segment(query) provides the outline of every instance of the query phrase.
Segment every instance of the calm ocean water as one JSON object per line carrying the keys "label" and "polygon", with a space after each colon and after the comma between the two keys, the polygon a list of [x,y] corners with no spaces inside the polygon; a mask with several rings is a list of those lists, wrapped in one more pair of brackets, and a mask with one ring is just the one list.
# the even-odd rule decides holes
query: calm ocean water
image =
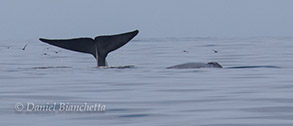
{"label": "calm ocean water", "polygon": [[[0,41],[0,126],[7,126],[32,125],[39,126],[63,126],[67,125],[76,126],[96,125],[109,126],[115,125],[124,126],[218,126],[293,126],[293,39],[289,37],[276,38],[268,37],[261,38],[164,38],[158,39],[154,38],[135,40],[108,55],[108,65],[115,66],[134,65],[134,68],[124,69],[96,69],[96,60],[90,55],[65,50],[42,43],[37,40],[25,41]],[[84,104],[101,104],[106,106],[106,112],[25,112],[27,103],[51,105],[55,103]],[[221,69],[187,69],[183,70],[171,69],[165,69],[166,67],[188,62],[209,62],[212,61],[219,62],[225,68]],[[19,102],[24,104],[24,110],[20,112],[15,111],[15,105]],[[21,49],[27,44],[26,50]]]}

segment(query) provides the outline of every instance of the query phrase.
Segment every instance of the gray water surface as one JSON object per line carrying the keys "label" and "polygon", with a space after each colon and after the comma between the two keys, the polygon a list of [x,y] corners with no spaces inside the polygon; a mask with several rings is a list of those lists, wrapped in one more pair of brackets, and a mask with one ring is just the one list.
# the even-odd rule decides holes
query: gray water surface
{"label": "gray water surface", "polygon": [[[134,65],[136,67],[125,69],[102,69],[96,68],[96,60],[90,55],[65,50],[42,43],[37,40],[25,41],[1,41],[0,46],[0,125],[6,126],[10,125],[14,126],[23,125],[62,126],[69,125],[74,126],[99,125],[106,126],[110,125],[129,126],[176,126],[180,125],[205,126],[289,126],[293,125],[293,50],[293,41],[291,37],[281,38],[265,37],[261,38],[227,38],[223,39],[215,38],[151,38],[135,40],[108,55],[108,62],[110,66]],[[106,105],[106,112],[16,112],[15,107],[16,102],[26,103],[30,102],[38,104],[50,104],[63,102],[72,104],[95,103]],[[210,62],[212,61],[218,62],[225,68],[221,69],[166,69],[166,67],[187,62]],[[21,49],[28,44],[25,50]]]}

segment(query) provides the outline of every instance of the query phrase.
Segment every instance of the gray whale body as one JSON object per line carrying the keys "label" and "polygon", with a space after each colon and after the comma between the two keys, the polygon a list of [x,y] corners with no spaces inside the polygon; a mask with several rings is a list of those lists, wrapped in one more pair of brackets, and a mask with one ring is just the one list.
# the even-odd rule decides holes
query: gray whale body
{"label": "gray whale body", "polygon": [[188,62],[190,63],[186,63],[173,66],[169,67],[166,68],[169,69],[190,69],[205,68],[223,68],[219,63],[215,62],[204,63],[196,62]]}
{"label": "gray whale body", "polygon": [[111,52],[121,47],[127,43],[136,36],[139,32],[140,31],[136,30],[131,32],[114,35],[102,36],[98,36],[94,38],[96,39],[88,38],[84,38],[64,39],[48,39],[40,38],[39,40],[46,43],[62,48],[74,51],[91,54],[96,58],[97,62],[97,66],[107,66],[106,59],[107,55]]}

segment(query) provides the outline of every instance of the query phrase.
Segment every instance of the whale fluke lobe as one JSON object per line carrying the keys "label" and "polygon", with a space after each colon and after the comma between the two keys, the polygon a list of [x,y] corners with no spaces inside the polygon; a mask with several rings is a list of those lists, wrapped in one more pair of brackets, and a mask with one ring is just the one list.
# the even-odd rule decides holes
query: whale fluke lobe
{"label": "whale fluke lobe", "polygon": [[138,30],[131,32],[122,34],[107,36],[99,36],[95,38],[95,43],[96,41],[98,45],[101,49],[101,51],[104,51],[108,53],[117,49],[121,47],[127,43],[132,39],[138,34]]}
{"label": "whale fluke lobe", "polygon": [[59,47],[70,50],[84,53],[95,54],[95,43],[93,39],[89,38],[83,38],[67,39],[60,39],[52,40],[40,38],[40,41],[53,45]]}
{"label": "whale fluke lobe", "polygon": [[102,36],[98,36],[94,39],[90,38],[84,38],[64,39],[51,39],[53,40],[48,39],[40,38],[40,41],[56,46],[66,49],[79,52],[92,54],[95,58],[96,58],[98,66],[106,66],[106,58],[108,54],[109,53],[121,47],[127,43],[137,35],[139,31],[137,30],[130,32],[121,34],[113,35]]}
{"label": "whale fluke lobe", "polygon": [[109,53],[121,47],[127,43],[137,35],[139,31],[138,30],[134,30],[136,31],[120,34],[116,35],[104,36],[100,36],[96,37],[94,41],[96,42],[96,52],[97,50],[95,57],[98,57],[98,66],[107,66],[106,62],[106,58],[108,54]]}

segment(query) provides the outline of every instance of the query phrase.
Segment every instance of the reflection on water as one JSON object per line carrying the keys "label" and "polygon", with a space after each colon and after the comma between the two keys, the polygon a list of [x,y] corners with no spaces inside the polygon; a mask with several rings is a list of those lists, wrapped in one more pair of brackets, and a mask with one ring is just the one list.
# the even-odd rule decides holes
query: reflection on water
{"label": "reflection on water", "polygon": [[[90,55],[65,50],[44,44],[36,40],[29,43],[13,42],[5,42],[0,44],[0,101],[0,125],[82,125],[114,125],[137,126],[162,125],[166,126],[175,125],[222,126],[291,126],[293,122],[293,97],[292,61],[293,63],[292,38],[246,38],[242,39],[236,38],[223,39],[215,38],[168,38],[160,39],[148,38],[134,41],[108,55],[108,62],[111,67],[105,68],[96,68],[96,60]],[[31,102],[38,104],[66,103],[75,104],[102,104],[107,106],[106,112],[102,113],[75,112],[51,113],[42,112],[36,113],[24,113],[15,111],[15,105],[18,102],[24,103]],[[212,61],[218,62],[225,68],[221,69],[165,69],[167,67],[188,62],[210,62]],[[27,49],[22,50],[25,44]]]}

